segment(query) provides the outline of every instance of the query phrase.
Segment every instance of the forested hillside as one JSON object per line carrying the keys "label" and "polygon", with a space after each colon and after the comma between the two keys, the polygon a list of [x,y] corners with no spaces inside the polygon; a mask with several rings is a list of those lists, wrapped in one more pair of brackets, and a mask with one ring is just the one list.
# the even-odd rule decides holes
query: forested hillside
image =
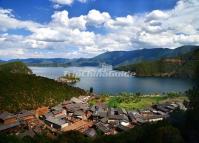
{"label": "forested hillside", "polygon": [[198,49],[194,51],[183,55],[171,58],[166,58],[155,61],[147,61],[136,64],[132,64],[118,67],[116,69],[118,70],[136,72],[137,77],[138,76],[144,76],[171,77],[176,77],[193,78],[197,75],[199,67],[199,51]]}
{"label": "forested hillside", "polygon": [[83,90],[62,84],[57,82],[53,80],[42,77],[38,77],[34,75],[30,74],[31,70],[27,68],[24,64],[20,63],[16,62],[18,63],[11,63],[0,65],[0,111],[5,110],[13,112],[18,111],[24,109],[32,109],[36,108],[40,106],[50,106],[58,103],[64,100],[64,99],[68,99],[74,96],[78,96],[85,93]]}

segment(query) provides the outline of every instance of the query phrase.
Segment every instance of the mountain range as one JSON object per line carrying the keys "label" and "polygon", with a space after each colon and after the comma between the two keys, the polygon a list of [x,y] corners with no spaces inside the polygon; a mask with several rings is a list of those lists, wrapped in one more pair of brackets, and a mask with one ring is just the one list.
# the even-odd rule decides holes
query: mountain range
{"label": "mountain range", "polygon": [[55,58],[46,59],[44,58],[38,58],[18,59],[14,59],[7,61],[10,62],[19,61],[23,62],[29,66],[64,66],[62,67],[69,66],[98,66],[102,63],[111,64],[109,65],[118,66],[137,63],[144,61],[152,61],[164,58],[179,56],[187,53],[199,48],[199,46],[186,45],[186,46],[179,47],[175,49],[163,48],[144,49],[129,51],[116,51],[108,52],[104,53],[92,58],[83,58],[75,59]]}
{"label": "mountain range", "polygon": [[196,49],[196,50],[189,52],[183,55],[178,56],[169,58],[162,58],[158,60],[152,61],[143,61],[139,63],[125,65],[116,67],[115,70],[128,71],[135,73],[136,73],[136,76],[147,77],[172,77],[187,78],[198,79],[199,65],[199,49]]}

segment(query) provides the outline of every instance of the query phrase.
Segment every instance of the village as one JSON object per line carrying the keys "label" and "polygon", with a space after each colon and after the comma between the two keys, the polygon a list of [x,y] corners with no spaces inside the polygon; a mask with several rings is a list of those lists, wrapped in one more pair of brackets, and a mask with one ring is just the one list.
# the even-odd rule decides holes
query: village
{"label": "village", "polygon": [[101,103],[94,105],[89,105],[89,100],[98,97],[92,96],[81,96],[77,97],[74,97],[69,100],[63,102],[53,107],[41,107],[34,111],[30,111],[24,110],[20,112],[15,114],[7,112],[0,113],[0,132],[18,135],[22,137],[26,136],[30,136],[32,137],[37,134],[47,133],[52,138],[59,134],[69,131],[74,130],[78,131],[82,133],[86,136],[93,137],[97,136],[98,134],[103,135],[112,135],[116,134],[120,132],[126,131],[137,126],[150,122],[155,122],[163,120],[169,117],[170,113],[178,108],[182,110],[186,110],[185,106],[181,103],[169,103],[154,105],[150,108],[138,110],[126,110],[122,108],[114,108],[108,107],[105,103]]}

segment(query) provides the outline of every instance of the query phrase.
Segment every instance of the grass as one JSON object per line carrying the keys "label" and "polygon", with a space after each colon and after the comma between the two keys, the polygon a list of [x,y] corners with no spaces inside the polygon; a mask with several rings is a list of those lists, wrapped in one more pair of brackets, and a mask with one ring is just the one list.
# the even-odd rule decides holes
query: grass
{"label": "grass", "polygon": [[124,108],[130,110],[142,109],[147,108],[153,105],[153,104],[157,104],[169,102],[184,102],[182,101],[187,100],[189,99],[185,96],[180,94],[174,93],[168,93],[170,94],[159,96],[145,96],[129,94],[122,94],[115,96],[103,95],[90,101],[90,104],[104,103],[108,104],[109,107],[120,108]]}

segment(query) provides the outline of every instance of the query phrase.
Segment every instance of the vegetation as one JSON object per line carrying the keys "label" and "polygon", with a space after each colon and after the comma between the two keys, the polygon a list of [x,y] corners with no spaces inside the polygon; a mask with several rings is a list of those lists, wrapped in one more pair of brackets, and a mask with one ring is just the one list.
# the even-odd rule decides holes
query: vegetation
{"label": "vegetation", "polygon": [[170,102],[181,102],[186,101],[189,99],[185,96],[177,93],[169,93],[165,95],[161,95],[159,96],[155,95],[147,96],[142,96],[139,94],[135,94],[121,93],[121,94],[113,96],[105,95],[101,96],[96,99],[91,100],[90,103],[91,104],[101,103],[105,102],[106,103],[111,107],[117,108],[134,109],[142,109],[150,107],[155,104]]}
{"label": "vegetation", "polygon": [[76,74],[70,73],[68,74],[67,74],[64,76],[59,77],[58,80],[59,82],[68,83],[75,83],[81,80],[80,79],[80,78],[75,75]]}
{"label": "vegetation", "polygon": [[[199,88],[195,88],[188,91],[187,95],[190,101],[189,107],[187,112],[175,111],[171,116],[170,122],[166,121],[162,121],[155,123],[149,123],[141,126],[137,126],[132,129],[128,130],[127,132],[123,132],[113,136],[97,136],[96,138],[92,138],[86,137],[82,134],[78,132],[74,131],[67,132],[60,135],[55,139],[50,138],[45,135],[37,135],[33,138],[29,137],[20,138],[12,135],[0,134],[0,143],[5,143],[3,142],[12,143],[68,143],[123,143],[190,143],[199,141],[198,134],[199,136],[199,119],[198,115],[199,111],[198,105],[199,97]],[[174,120],[175,122],[171,121]]]}
{"label": "vegetation", "polygon": [[[21,65],[25,66],[24,65],[20,63],[13,63],[10,65],[16,65],[15,68],[18,73],[14,72],[9,73],[6,68],[0,72],[0,111],[6,110],[7,111],[13,112],[18,111],[24,109],[32,109],[36,108],[40,106],[51,106],[57,104],[66,99],[68,99],[74,96],[78,96],[86,93],[81,89],[65,85],[64,85],[53,80],[42,77],[38,77],[34,75],[29,75],[29,69],[27,73],[22,70],[22,74],[20,69],[24,69],[28,68],[21,67]],[[0,69],[4,69],[1,66],[0,67]]]}
{"label": "vegetation", "polygon": [[24,63],[18,62],[11,62],[9,63],[1,63],[0,66],[0,72],[11,73],[16,73],[27,74],[31,74],[32,72]]}
{"label": "vegetation", "polygon": [[197,67],[199,63],[199,49],[198,49],[193,52],[188,53],[182,56],[180,56],[172,58],[168,58],[155,61],[147,61],[136,64],[132,64],[124,66],[117,67],[116,69],[119,70],[135,72],[137,76],[149,76],[168,77],[175,77],[194,78],[197,74],[196,66]]}

